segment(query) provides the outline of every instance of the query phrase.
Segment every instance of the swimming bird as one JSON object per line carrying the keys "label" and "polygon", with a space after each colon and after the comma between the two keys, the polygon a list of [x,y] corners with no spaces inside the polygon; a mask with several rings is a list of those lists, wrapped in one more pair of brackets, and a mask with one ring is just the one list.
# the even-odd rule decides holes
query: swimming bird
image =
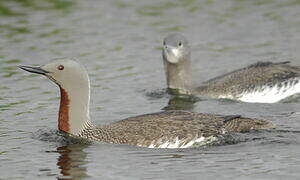
{"label": "swimming bird", "polygon": [[91,123],[89,114],[90,92],[90,83],[88,74],[84,67],[75,61],[70,59],[57,59],[45,65],[37,67],[35,66],[27,66],[23,65],[18,67],[24,70],[33,73],[44,75],[57,84],[60,90],[60,106],[58,116],[58,129],[73,136],[86,138],[92,140],[118,144],[125,144],[153,148],[184,148],[193,146],[194,144],[203,142],[216,136],[232,132],[245,132],[254,129],[266,129],[276,127],[270,122],[257,119],[244,118],[239,116],[227,116],[208,114],[204,114],[185,111],[165,111],[149,114],[142,115],[125,119],[106,125],[96,126]]}
{"label": "swimming bird", "polygon": [[196,87],[192,82],[191,67],[191,52],[189,44],[186,38],[182,34],[177,33],[171,34],[164,38],[162,54],[168,89],[171,94],[189,94],[198,95],[216,98],[224,98],[246,102],[261,103],[274,103],[300,92],[300,67],[294,66],[290,66],[288,61],[276,63],[268,62],[258,62],[247,67],[227,73],[202,83],[200,86]]}

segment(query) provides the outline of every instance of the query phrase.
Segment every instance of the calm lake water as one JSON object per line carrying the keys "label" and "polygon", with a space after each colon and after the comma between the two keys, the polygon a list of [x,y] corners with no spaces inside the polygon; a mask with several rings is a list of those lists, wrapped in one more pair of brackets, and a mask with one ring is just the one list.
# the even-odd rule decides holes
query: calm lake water
{"label": "calm lake water", "polygon": [[[221,100],[204,100],[193,103],[187,100],[177,99],[168,102],[171,97],[164,93],[165,83],[161,54],[162,39],[170,32],[182,32],[189,40],[193,50],[192,54],[195,82],[200,82],[259,61],[270,61],[277,62],[290,60],[294,65],[300,65],[300,0],[221,0],[180,0],[174,1],[154,0],[150,1],[128,0],[108,0],[104,1],[90,0],[81,1],[61,0],[0,0],[0,179],[170,179],[300,179],[300,102],[297,98],[274,104],[251,104]],[[110,145],[98,143],[88,144],[80,144],[64,138],[57,132],[58,88],[46,78],[24,72],[15,67],[20,64],[46,64],[49,60],[61,57],[74,57],[88,69],[92,85],[91,114],[93,123],[98,124],[110,123],[127,117],[159,111],[164,108],[171,109],[187,109],[198,112],[225,114],[240,114],[248,117],[265,119],[274,122],[278,127],[276,131],[255,132],[237,135],[233,144],[224,144],[217,146],[189,149],[169,150],[140,148],[124,145]]]}

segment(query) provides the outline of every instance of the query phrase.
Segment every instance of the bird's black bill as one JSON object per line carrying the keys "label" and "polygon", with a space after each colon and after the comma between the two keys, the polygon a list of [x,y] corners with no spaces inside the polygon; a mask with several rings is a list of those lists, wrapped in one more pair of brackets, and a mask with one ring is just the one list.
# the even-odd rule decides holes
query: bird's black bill
{"label": "bird's black bill", "polygon": [[26,71],[33,73],[45,75],[45,74],[50,73],[48,71],[41,69],[43,68],[32,66],[28,66],[22,65],[18,67]]}

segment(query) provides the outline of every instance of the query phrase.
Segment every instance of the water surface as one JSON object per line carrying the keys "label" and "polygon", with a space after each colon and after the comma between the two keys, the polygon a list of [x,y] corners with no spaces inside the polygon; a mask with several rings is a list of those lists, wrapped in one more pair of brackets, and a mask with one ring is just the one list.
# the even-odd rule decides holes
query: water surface
{"label": "water surface", "polygon": [[[300,103],[298,98],[275,104],[251,104],[221,100],[206,99],[194,103],[180,99],[173,99],[169,103],[170,96],[164,94],[165,80],[161,57],[162,38],[171,32],[183,32],[189,40],[193,51],[192,55],[195,81],[200,82],[259,61],[269,61],[278,62],[290,60],[294,65],[300,65],[300,2],[296,0],[281,1],[277,0],[225,0],[221,1],[207,0],[198,1],[194,0],[169,1],[159,0],[149,1],[127,0],[88,1],[48,0],[16,0],[8,1],[0,0],[0,179],[45,179],[62,178],[85,179],[214,179],[300,179],[300,173]],[[123,145],[110,145],[98,143],[82,144],[67,141],[57,132],[58,88],[46,78],[24,72],[17,68],[17,64],[43,64],[54,58],[74,57],[88,69],[92,86],[91,112],[92,120],[95,124],[106,124],[128,117],[168,109],[188,109],[197,112],[215,113],[228,115],[235,114],[272,121],[278,126],[278,131],[258,132],[238,135],[238,143],[203,148],[172,150],[139,148]]]}

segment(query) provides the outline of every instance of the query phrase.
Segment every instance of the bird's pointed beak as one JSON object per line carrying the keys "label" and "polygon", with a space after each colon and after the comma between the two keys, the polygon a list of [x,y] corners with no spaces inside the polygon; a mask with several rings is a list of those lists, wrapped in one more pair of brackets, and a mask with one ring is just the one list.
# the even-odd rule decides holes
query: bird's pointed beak
{"label": "bird's pointed beak", "polygon": [[177,47],[169,46],[166,45],[164,49],[165,52],[169,54],[173,54],[176,58],[179,54],[179,51]]}
{"label": "bird's pointed beak", "polygon": [[49,73],[49,72],[45,70],[40,67],[34,66],[21,65],[19,66],[18,67],[26,71],[33,73],[45,75],[48,73]]}

